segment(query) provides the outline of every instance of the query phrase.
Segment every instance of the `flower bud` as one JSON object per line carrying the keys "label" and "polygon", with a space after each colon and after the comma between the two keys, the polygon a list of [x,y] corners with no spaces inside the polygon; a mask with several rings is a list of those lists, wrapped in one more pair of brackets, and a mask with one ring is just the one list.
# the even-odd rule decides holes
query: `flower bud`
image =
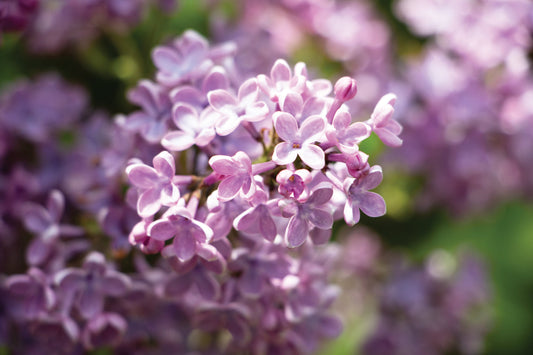
{"label": "flower bud", "polygon": [[334,87],[334,91],[336,99],[343,102],[347,101],[351,99],[356,96],[357,90],[357,85],[355,80],[346,76],[339,79],[336,83]]}

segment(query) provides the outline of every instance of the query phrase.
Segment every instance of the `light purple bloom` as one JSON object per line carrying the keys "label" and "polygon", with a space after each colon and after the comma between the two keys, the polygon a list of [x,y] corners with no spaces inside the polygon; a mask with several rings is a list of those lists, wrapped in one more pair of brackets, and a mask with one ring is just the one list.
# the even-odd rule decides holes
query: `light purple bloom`
{"label": "light purple bloom", "polygon": [[163,241],[173,238],[173,251],[180,261],[187,261],[197,254],[202,256],[207,254],[203,253],[215,248],[208,245],[213,237],[213,230],[205,224],[194,219],[190,212],[182,207],[176,206],[170,208],[164,215],[162,219],[156,221],[150,224],[148,228],[148,235],[152,238]]}
{"label": "light purple bloom", "polygon": [[294,116],[288,113],[282,112],[276,112],[273,116],[274,124],[277,134],[284,141],[276,145],[272,158],[273,161],[280,165],[284,165],[294,162],[298,155],[305,164],[314,169],[322,169],[325,165],[325,156],[324,151],[313,143],[322,136],[326,127],[326,121],[324,117],[316,115],[308,117],[303,122],[299,128],[298,123]]}
{"label": "light purple bloom", "polygon": [[91,252],[85,259],[82,269],[70,268],[64,269],[58,272],[54,277],[54,281],[65,298],[72,297],[77,308],[81,315],[86,319],[90,319],[102,312],[104,308],[104,302],[105,296],[112,296],[117,297],[126,293],[131,283],[130,279],[125,275],[112,269],[106,264],[104,256],[100,253],[96,252]]}
{"label": "light purple bloom", "polygon": [[333,189],[329,183],[319,183],[311,193],[309,198],[304,203],[297,203],[297,201],[284,202],[280,203],[280,207],[284,215],[292,215],[287,226],[285,233],[285,240],[288,246],[292,248],[297,247],[303,244],[309,234],[310,225],[314,226],[320,229],[330,229],[333,224],[333,217],[331,212],[327,208],[327,204],[330,200],[333,194]]}
{"label": "light purple bloom", "polygon": [[266,118],[269,112],[267,105],[263,101],[258,101],[259,95],[259,90],[256,78],[251,78],[246,81],[240,86],[236,97],[227,91],[222,89],[214,90],[208,93],[208,98],[210,105],[222,115],[217,121],[215,125],[217,134],[224,136],[228,135],[234,131],[238,127],[241,122],[259,122]]}
{"label": "light purple bloom", "polygon": [[153,61],[158,70],[156,77],[158,82],[170,87],[178,84],[195,80],[203,76],[211,69],[214,64],[209,57],[209,44],[205,38],[193,30],[187,30],[180,38],[176,39],[172,46],[160,46],[155,48],[152,54]]}
{"label": "light purple bloom", "polygon": [[336,144],[340,151],[346,154],[353,154],[359,150],[358,144],[370,136],[371,128],[368,124],[361,122],[356,122],[351,124],[352,118],[349,112],[345,111],[337,111],[333,119],[332,125],[328,126],[326,130],[326,135],[330,143]]}
{"label": "light purple bloom", "polygon": [[234,198],[241,192],[244,197],[249,197],[254,194],[256,188],[255,183],[253,178],[251,161],[247,154],[241,151],[240,151],[231,157],[221,155],[217,155],[210,158],[209,163],[215,173],[222,177],[218,189],[218,196],[221,201],[228,201]]}
{"label": "light purple bloom", "polygon": [[135,186],[140,189],[140,195],[137,202],[137,211],[140,216],[145,218],[153,215],[158,212],[162,205],[169,206],[177,202],[180,196],[179,186],[174,182],[175,170],[175,163],[174,158],[168,151],[163,151],[153,158],[153,168],[141,163],[130,164],[126,169],[126,173],[131,183]]}
{"label": "light purple bloom", "polygon": [[128,93],[128,97],[129,101],[140,106],[143,109],[130,114],[125,122],[123,127],[134,132],[139,132],[144,139],[151,143],[156,143],[164,136],[168,129],[168,125],[171,115],[171,103],[167,92],[160,86],[148,80],[142,80],[137,87],[132,90]]}
{"label": "light purple bloom", "polygon": [[49,195],[46,207],[32,203],[28,203],[22,207],[23,219],[25,225],[28,230],[36,234],[36,238],[33,239],[27,250],[27,259],[30,264],[34,265],[38,265],[45,261],[54,247],[54,243],[62,236],[67,237],[81,236],[84,232],[82,228],[77,226],[60,224],[60,220],[63,214],[65,201],[62,193],[57,190],[52,190]]}
{"label": "light purple bloom", "polygon": [[398,136],[402,130],[402,126],[396,121],[392,117],[394,110],[393,106],[396,100],[396,95],[389,93],[381,98],[377,104],[370,118],[367,122],[372,128],[372,129],[385,144],[393,147],[397,147],[401,145],[402,141]]}
{"label": "light purple bloom", "polygon": [[116,313],[101,313],[88,321],[81,335],[82,340],[85,348],[89,350],[96,349],[100,349],[106,347],[115,346],[119,344],[127,328],[127,322],[122,316]]}
{"label": "light purple bloom", "polygon": [[178,104],[173,109],[173,121],[180,130],[170,132],[163,137],[161,144],[167,149],[174,151],[182,151],[187,149],[194,145],[202,147],[210,143],[215,136],[215,131],[214,126],[216,120],[221,116],[209,107],[205,108],[199,115],[195,108],[186,104]]}
{"label": "light purple bloom", "polygon": [[269,95],[270,100],[279,104],[282,111],[287,111],[292,102],[296,100],[302,101],[301,95],[306,87],[306,77],[302,75],[292,75],[292,70],[286,61],[282,59],[278,59],[271,68],[270,78],[262,74],[257,77],[259,85],[263,91]]}
{"label": "light purple bloom", "polygon": [[280,194],[287,198],[292,197],[296,199],[307,199],[309,191],[308,185],[312,179],[311,173],[305,169],[299,169],[295,171],[285,169],[280,172],[276,177],[276,181],[279,185],[278,190]]}
{"label": "light purple bloom", "polygon": [[376,165],[370,168],[368,173],[358,178],[347,178],[344,182],[344,188],[347,198],[344,209],[344,218],[347,224],[352,225],[358,223],[360,216],[360,210],[370,217],[378,217],[384,215],[386,211],[386,207],[384,199],[379,194],[368,191],[378,186],[381,182],[383,177],[381,167]]}

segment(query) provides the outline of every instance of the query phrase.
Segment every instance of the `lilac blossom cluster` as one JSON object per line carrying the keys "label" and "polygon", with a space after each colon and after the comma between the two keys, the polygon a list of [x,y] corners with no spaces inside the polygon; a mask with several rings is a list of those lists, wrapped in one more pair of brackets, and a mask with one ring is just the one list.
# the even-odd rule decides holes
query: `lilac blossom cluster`
{"label": "lilac blossom cluster", "polygon": [[[127,97],[141,109],[111,120],[105,113],[89,108],[87,93],[53,74],[13,84],[0,96],[1,176],[0,244],[1,292],[0,343],[19,353],[80,353],[105,347],[124,353],[169,352],[235,353],[245,351],[260,354],[315,352],[323,339],[337,337],[343,324],[330,310],[339,290],[331,283],[331,254],[327,244],[335,219],[356,225],[362,212],[374,218],[385,214],[384,198],[372,191],[383,179],[381,166],[371,166],[358,145],[374,131],[388,145],[398,145],[401,128],[392,117],[396,96],[387,93],[377,104],[373,114],[364,121],[353,120],[346,103],[358,93],[355,80],[344,76],[333,85],[325,79],[311,80],[303,62],[292,68],[283,60],[276,61],[269,75],[258,75],[243,80],[233,59],[237,48],[232,44],[212,46],[198,33],[188,30],[183,36],[152,51],[157,80],[142,80]],[[160,255],[149,263],[142,253]],[[132,186],[124,193],[127,179]]]}
{"label": "lilac blossom cluster", "polygon": [[384,282],[377,286],[378,304],[378,317],[375,327],[368,335],[362,346],[362,353],[372,355],[433,354],[437,355],[452,352],[463,354],[478,354],[483,352],[483,339],[491,323],[491,315],[486,303],[490,293],[484,267],[480,260],[472,255],[464,255],[457,260],[445,251],[436,251],[431,254],[422,266],[411,265],[404,260],[397,260],[388,265],[391,269]]}
{"label": "lilac blossom cluster", "polygon": [[398,90],[407,99],[400,115],[406,128],[404,138],[408,143],[392,155],[412,174],[419,174],[427,180],[418,200],[423,206],[443,205],[456,214],[485,209],[499,201],[526,194],[531,195],[533,178],[530,161],[533,150],[530,139],[533,126],[531,59],[533,24],[533,4],[526,0],[499,1],[495,0],[471,1],[430,1],[402,0],[397,3],[397,12],[417,35],[427,37],[427,44],[418,56],[408,59],[405,71],[399,75]]}
{"label": "lilac blossom cluster", "polygon": [[156,5],[166,12],[172,12],[176,6],[176,0],[60,0],[7,0],[0,2],[0,33],[16,31],[23,32],[30,48],[33,52],[51,54],[56,53],[69,47],[81,47],[86,46],[100,34],[108,32],[123,32],[138,24],[146,14],[149,6]]}

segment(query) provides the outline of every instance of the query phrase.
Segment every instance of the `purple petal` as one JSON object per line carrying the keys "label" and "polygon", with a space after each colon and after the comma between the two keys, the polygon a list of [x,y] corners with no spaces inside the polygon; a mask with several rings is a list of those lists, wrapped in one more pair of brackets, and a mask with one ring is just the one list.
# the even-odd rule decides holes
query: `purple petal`
{"label": "purple petal", "polygon": [[153,188],[145,191],[140,195],[137,204],[137,211],[140,217],[146,218],[152,216],[158,212],[161,206],[160,198],[161,196],[161,190],[158,188]]}
{"label": "purple petal", "polygon": [[125,275],[121,273],[114,271],[109,271],[107,275],[103,277],[102,282],[102,290],[105,294],[115,296],[120,296],[126,293],[126,292],[130,286],[131,282],[129,278]]}
{"label": "purple petal", "polygon": [[307,118],[302,124],[299,131],[302,141],[302,143],[306,142],[310,143],[317,139],[325,130],[326,126],[326,121],[324,117],[316,115]]}
{"label": "purple petal", "polygon": [[218,89],[220,90],[215,90],[208,93],[208,100],[210,104],[214,109],[219,110],[229,110],[233,111],[233,107],[234,107],[238,104],[236,99],[230,94],[226,90]]}
{"label": "purple petal", "polygon": [[292,248],[297,247],[303,244],[308,236],[308,232],[309,228],[308,223],[305,219],[301,218],[300,214],[298,213],[290,219],[286,230],[285,237],[288,247]]}
{"label": "purple petal", "polygon": [[257,80],[254,78],[250,78],[243,83],[239,88],[238,93],[238,100],[241,107],[246,107],[252,104],[257,101],[259,89],[257,84]]}
{"label": "purple petal", "polygon": [[175,276],[170,279],[167,283],[164,288],[164,292],[167,296],[174,297],[181,297],[184,293],[188,291],[192,284],[192,278],[187,275],[183,276]]}
{"label": "purple petal", "polygon": [[177,127],[184,131],[193,135],[196,131],[199,125],[199,120],[198,113],[192,106],[185,104],[179,104],[173,107],[172,114],[173,120]]}
{"label": "purple petal", "polygon": [[173,237],[177,232],[178,234],[178,229],[170,222],[166,220],[158,220],[153,222],[149,225],[147,233],[152,238],[163,241],[167,240]]}
{"label": "purple petal", "polygon": [[259,217],[258,212],[255,208],[249,208],[234,219],[233,225],[236,230],[241,231],[247,231],[255,225],[258,218]]}
{"label": "purple petal", "polygon": [[96,290],[92,287],[86,287],[81,293],[78,302],[78,308],[81,314],[85,319],[89,319],[98,314],[102,312],[103,308],[103,296]]}
{"label": "purple petal", "polygon": [[52,250],[52,246],[51,243],[47,243],[43,242],[40,238],[34,238],[26,250],[26,258],[27,262],[31,265],[39,265],[43,263],[50,254]]}
{"label": "purple petal", "polygon": [[354,205],[351,201],[347,201],[345,204],[344,209],[344,218],[347,224],[350,225],[354,225],[359,222],[360,218],[360,211],[358,205]]}
{"label": "purple petal", "polygon": [[209,159],[209,164],[214,171],[218,174],[223,175],[233,175],[236,173],[237,165],[234,160],[230,157],[222,155],[215,155]]}
{"label": "purple petal", "polygon": [[267,240],[273,242],[277,234],[277,230],[276,225],[269,212],[267,207],[264,205],[259,205],[257,208],[258,212],[261,217],[259,219],[259,230],[261,231],[261,235]]}
{"label": "purple petal", "polygon": [[245,182],[241,176],[229,176],[223,180],[219,185],[218,191],[219,199],[223,201],[228,201],[232,199],[237,195],[243,184]]}
{"label": "purple petal", "polygon": [[182,151],[187,149],[194,145],[195,141],[193,136],[188,133],[181,131],[173,131],[166,134],[162,139],[161,144],[167,149],[173,151]]}
{"label": "purple petal", "polygon": [[256,267],[249,267],[242,275],[239,281],[239,287],[241,291],[246,295],[253,297],[258,297],[261,293],[263,286],[263,277],[257,272]]}
{"label": "purple petal", "polygon": [[276,131],[278,135],[283,141],[290,142],[294,142],[297,140],[298,124],[296,119],[291,114],[283,112],[276,112],[273,116],[274,124]]}
{"label": "purple petal", "polygon": [[181,262],[184,262],[189,260],[195,255],[196,251],[196,241],[193,236],[184,233],[182,234],[178,234],[174,239],[173,245],[176,255]]}
{"label": "purple petal", "polygon": [[149,189],[156,186],[159,176],[156,170],[144,164],[131,164],[126,169],[126,173],[131,183],[135,186],[142,189]]}
{"label": "purple petal", "polygon": [[51,220],[51,217],[48,212],[44,207],[34,204],[28,204],[24,206],[24,216],[23,218],[25,227],[32,232],[37,233],[41,233],[45,231],[54,221]]}
{"label": "purple petal", "polygon": [[376,217],[383,216],[386,212],[386,205],[383,197],[376,193],[367,191],[363,194],[361,199],[359,208],[367,215],[371,217]]}
{"label": "purple petal", "polygon": [[227,75],[223,67],[214,67],[211,71],[205,78],[202,84],[202,91],[206,93],[217,89],[221,89],[226,90],[229,86],[229,80]]}
{"label": "purple petal", "polygon": [[193,219],[191,222],[194,230],[193,234],[196,240],[201,243],[206,243],[210,242],[212,238],[214,233],[212,229],[206,224]]}
{"label": "purple petal", "polygon": [[392,147],[398,147],[402,145],[403,141],[396,135],[385,129],[374,129],[375,132],[382,141],[385,144]]}
{"label": "purple petal", "polygon": [[235,113],[231,112],[227,112],[222,114],[219,118],[215,124],[215,129],[217,134],[221,136],[226,136],[230,134],[235,131],[240,124],[241,120]]}
{"label": "purple petal", "polygon": [[158,69],[164,72],[170,73],[176,70],[181,60],[177,53],[173,50],[169,48],[165,47],[156,47],[152,54],[152,58],[155,65]]}
{"label": "purple petal", "polygon": [[312,209],[310,212],[308,217],[310,222],[315,226],[321,229],[328,229],[332,228],[333,222],[333,216],[327,211],[319,209]]}
{"label": "purple petal", "polygon": [[350,124],[352,120],[352,118],[349,112],[345,111],[337,111],[337,112],[334,117],[332,123],[336,131],[341,131],[347,128]]}
{"label": "purple petal", "polygon": [[318,206],[323,205],[330,201],[333,193],[333,190],[330,184],[326,182],[322,182],[316,186],[310,197],[307,202],[307,204],[312,205]]}
{"label": "purple petal", "polygon": [[273,153],[272,160],[279,165],[283,165],[291,163],[295,160],[298,154],[296,150],[292,146],[292,144],[286,142],[282,142],[277,144],[275,148]]}
{"label": "purple petal", "polygon": [[180,196],[180,192],[177,186],[173,184],[168,184],[164,186],[164,187],[161,191],[161,203],[166,206],[171,206],[177,202],[179,200]]}
{"label": "purple petal", "polygon": [[205,300],[215,300],[220,292],[220,287],[218,282],[212,277],[208,274],[204,272],[195,272],[194,282],[199,292]]}
{"label": "purple petal", "polygon": [[246,107],[246,114],[242,116],[241,115],[241,120],[249,122],[258,122],[266,118],[269,112],[268,106],[263,102],[256,102]]}
{"label": "purple petal", "polygon": [[50,194],[47,203],[47,208],[49,212],[51,219],[56,222],[60,220],[62,216],[64,208],[65,202],[63,194],[57,190],[53,190]]}
{"label": "purple petal", "polygon": [[301,95],[290,91],[287,95],[283,95],[280,100],[280,107],[283,111],[295,116],[301,112],[303,107],[303,100]]}
{"label": "purple petal", "polygon": [[174,158],[170,153],[166,151],[162,151],[157,155],[153,158],[153,165],[156,171],[162,175],[166,177],[171,178],[175,175],[175,162]]}
{"label": "purple petal", "polygon": [[286,61],[282,59],[278,59],[274,64],[271,70],[271,77],[274,82],[284,81],[288,81],[291,79],[292,75],[291,69]]}
{"label": "purple petal", "polygon": [[383,176],[381,167],[379,165],[375,165],[370,168],[368,175],[364,176],[359,186],[361,188],[365,190],[369,190],[373,189],[379,185],[382,182]]}
{"label": "purple petal", "polygon": [[323,149],[313,144],[304,144],[301,149],[297,153],[305,164],[314,169],[322,169],[325,165],[325,154]]}

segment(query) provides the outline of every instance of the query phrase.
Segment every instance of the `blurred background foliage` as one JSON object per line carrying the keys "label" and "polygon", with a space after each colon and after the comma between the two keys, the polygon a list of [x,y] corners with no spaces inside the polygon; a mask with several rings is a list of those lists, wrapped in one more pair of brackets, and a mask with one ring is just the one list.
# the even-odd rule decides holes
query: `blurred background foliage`
{"label": "blurred background foliage", "polygon": [[[368,226],[377,232],[386,248],[401,251],[419,263],[436,250],[444,250],[454,255],[466,250],[480,255],[488,268],[492,294],[492,326],[484,351],[485,355],[508,354],[530,354],[533,347],[533,237],[533,204],[519,199],[497,206],[489,206],[488,211],[477,214],[453,216],[443,210],[433,209],[421,213],[414,210],[412,202],[420,177],[406,176],[395,172],[390,174],[385,167],[383,184],[377,190],[387,200],[388,214],[375,220],[362,215],[361,224]],[[130,112],[132,108],[124,94],[142,78],[152,77],[154,69],[149,53],[154,46],[172,38],[190,27],[210,38],[210,28],[206,14],[210,7],[202,1],[186,0],[180,2],[178,11],[170,15],[154,8],[130,34],[106,33],[88,48],[67,50],[55,55],[29,55],[18,35],[4,34],[0,50],[0,89],[18,78],[31,78],[50,70],[58,71],[69,81],[82,85],[90,94],[93,106],[111,112]],[[376,6],[392,28],[395,56],[403,56],[418,52],[425,40],[412,35],[404,24],[395,17],[392,10],[392,0],[375,1]],[[339,64],[322,55],[315,43],[309,42],[302,45],[290,61],[304,61],[312,68],[333,81],[343,74]],[[322,353],[327,354],[353,354],[353,350],[368,330],[368,322],[355,322],[338,339],[327,344]],[[386,148],[375,136],[366,141],[361,149],[373,157]],[[223,1],[220,7],[230,18],[239,11],[231,1]]]}

